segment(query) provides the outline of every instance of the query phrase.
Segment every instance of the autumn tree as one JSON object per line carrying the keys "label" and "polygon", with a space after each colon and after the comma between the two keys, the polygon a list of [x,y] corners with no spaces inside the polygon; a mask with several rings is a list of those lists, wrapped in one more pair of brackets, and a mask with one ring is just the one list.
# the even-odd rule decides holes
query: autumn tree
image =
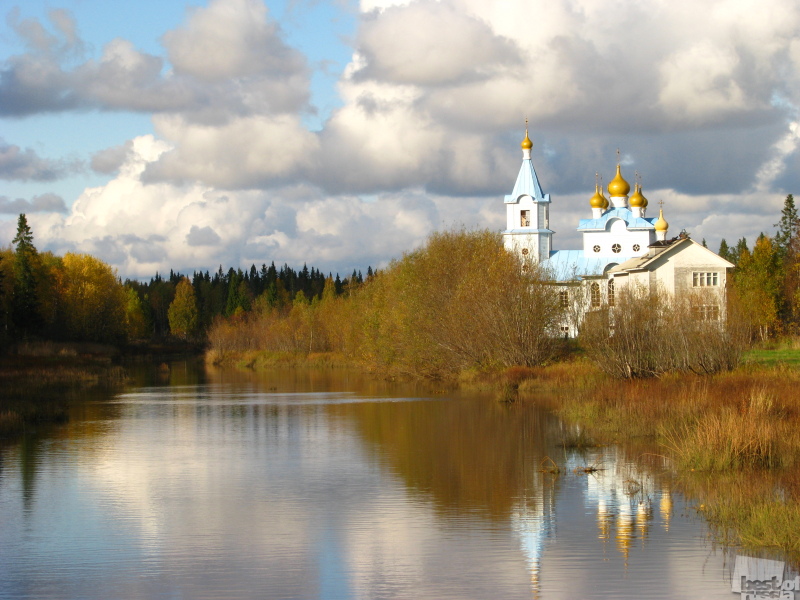
{"label": "autumn tree", "polygon": [[143,303],[136,289],[131,286],[127,285],[124,287],[125,299],[125,323],[126,337],[131,340],[140,340],[148,337],[149,329]]}
{"label": "autumn tree", "polygon": [[96,258],[85,254],[67,253],[63,258],[63,281],[62,286],[63,318],[68,336],[74,339],[92,341],[115,342],[125,338],[125,292],[114,271],[110,266]]}
{"label": "autumn tree", "polygon": [[734,290],[737,301],[741,304],[742,314],[746,316],[752,329],[761,339],[765,339],[774,332],[779,324],[779,314],[782,286],[782,271],[778,251],[772,239],[761,234],[755,243],[752,253],[746,248],[741,252],[737,268],[734,274]]}
{"label": "autumn tree", "polygon": [[193,337],[197,332],[199,321],[199,314],[196,296],[194,289],[189,279],[185,277],[178,282],[175,291],[175,296],[168,310],[168,316],[171,333],[176,336],[185,339]]}

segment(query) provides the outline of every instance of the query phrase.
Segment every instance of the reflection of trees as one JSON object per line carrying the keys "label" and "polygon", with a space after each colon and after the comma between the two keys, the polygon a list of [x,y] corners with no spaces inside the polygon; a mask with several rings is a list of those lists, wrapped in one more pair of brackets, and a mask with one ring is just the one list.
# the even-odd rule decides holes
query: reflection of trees
{"label": "reflection of trees", "polygon": [[376,403],[331,407],[332,411],[345,414],[354,420],[363,439],[378,448],[389,464],[411,489],[430,494],[442,510],[481,511],[495,517],[506,517],[519,497],[538,498],[541,492],[535,489],[540,461],[548,452],[548,441],[554,438],[550,433],[557,425],[557,419],[531,405],[514,405],[510,407],[493,401],[460,399],[436,401],[392,403]]}

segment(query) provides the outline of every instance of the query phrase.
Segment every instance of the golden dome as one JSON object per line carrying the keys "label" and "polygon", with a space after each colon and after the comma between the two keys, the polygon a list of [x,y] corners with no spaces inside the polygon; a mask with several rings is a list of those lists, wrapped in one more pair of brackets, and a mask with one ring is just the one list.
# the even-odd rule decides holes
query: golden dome
{"label": "golden dome", "polygon": [[645,197],[641,193],[641,188],[639,184],[635,184],[634,188],[634,192],[629,199],[629,203],[631,207],[642,207],[646,206],[646,201]]}
{"label": "golden dome", "polygon": [[611,197],[617,197],[626,196],[630,190],[630,186],[626,180],[622,177],[620,165],[618,163],[615,177],[608,183],[608,191]]}
{"label": "golden dome", "polygon": [[607,200],[601,193],[599,185],[596,184],[595,189],[595,194],[591,197],[590,202],[590,206],[593,208],[604,208],[607,204]]}
{"label": "golden dome", "polygon": [[600,192],[601,196],[603,200],[603,207],[602,205],[603,210],[607,210],[608,209],[610,205],[609,200],[605,197],[601,187]]}
{"label": "golden dome", "polygon": [[533,144],[528,135],[528,130],[526,125],[526,131],[524,140],[521,143],[521,148],[524,150],[529,150],[531,149]]}
{"label": "golden dome", "polygon": [[669,226],[668,222],[664,219],[663,214],[663,209],[660,208],[659,217],[655,224],[655,231],[661,231],[666,232]]}

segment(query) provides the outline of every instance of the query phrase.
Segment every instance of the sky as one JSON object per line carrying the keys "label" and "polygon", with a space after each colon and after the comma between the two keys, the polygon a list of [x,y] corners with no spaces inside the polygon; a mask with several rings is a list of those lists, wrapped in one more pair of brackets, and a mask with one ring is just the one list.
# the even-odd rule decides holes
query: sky
{"label": "sky", "polygon": [[455,228],[503,230],[505,223],[504,195],[510,193],[522,160],[520,145],[528,118],[535,166],[545,192],[550,193],[554,249],[579,248],[578,219],[589,218],[596,173],[606,182],[613,178],[618,149],[624,175],[631,184],[638,171],[653,217],[661,201],[672,234],[684,229],[716,251],[721,241],[774,233],[786,195],[799,190],[798,109],[800,102],[800,4],[781,0],[640,1],[590,0],[216,0],[202,1],[0,0],[0,248],[12,242],[19,213],[26,212],[39,250],[92,253],[115,267],[122,278],[148,278],[157,272],[207,270],[273,262],[346,274],[369,265],[380,268],[418,246],[434,231]]}

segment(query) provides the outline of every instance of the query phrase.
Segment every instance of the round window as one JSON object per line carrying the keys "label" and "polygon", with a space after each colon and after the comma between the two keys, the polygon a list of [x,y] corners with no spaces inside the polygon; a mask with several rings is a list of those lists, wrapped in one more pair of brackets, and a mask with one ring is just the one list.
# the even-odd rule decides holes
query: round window
{"label": "round window", "polygon": [[621,251],[621,245],[619,244],[613,244],[612,247],[612,252],[616,253],[620,253]]}
{"label": "round window", "polygon": [[596,253],[600,252],[600,246],[598,245],[594,245],[593,247],[593,251]]}
{"label": "round window", "polygon": [[521,252],[523,255],[527,255],[529,252],[528,248],[523,248],[521,251]]}
{"label": "round window", "polygon": [[634,244],[633,246],[633,250],[634,252],[638,252],[640,249],[640,245],[638,244]]}

